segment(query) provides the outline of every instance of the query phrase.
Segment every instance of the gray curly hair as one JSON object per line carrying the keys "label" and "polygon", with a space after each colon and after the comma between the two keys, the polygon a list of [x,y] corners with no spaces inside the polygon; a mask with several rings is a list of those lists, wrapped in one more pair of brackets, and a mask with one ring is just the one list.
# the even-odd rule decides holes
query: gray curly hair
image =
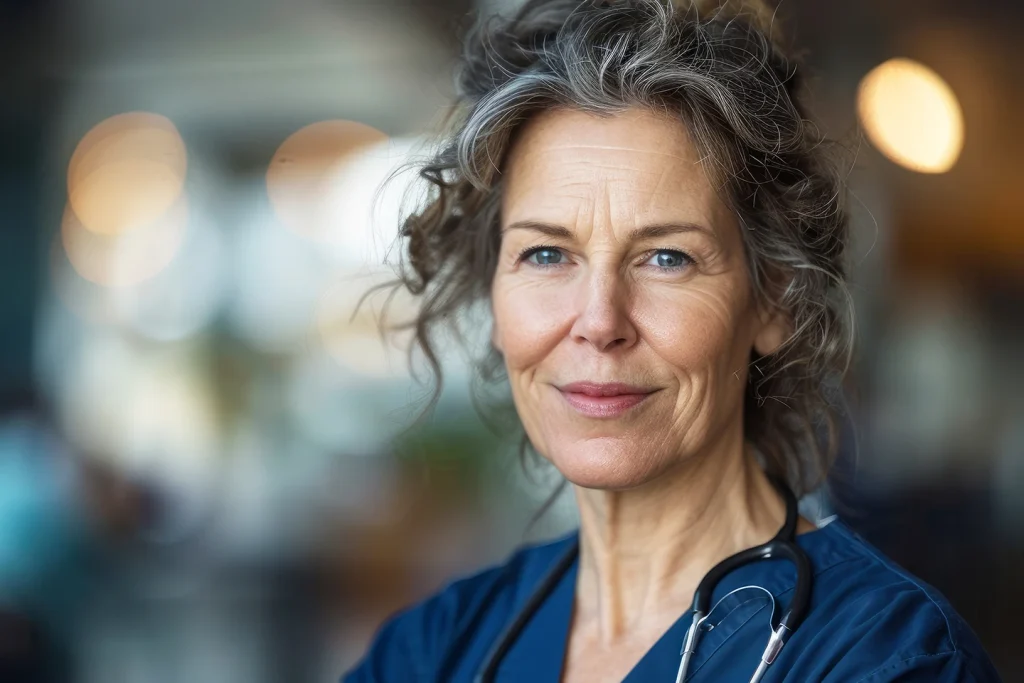
{"label": "gray curly hair", "polygon": [[[833,154],[798,100],[802,70],[781,50],[768,7],[755,2],[674,3],[658,0],[530,0],[512,17],[480,20],[468,34],[456,81],[458,99],[449,134],[419,173],[429,186],[428,198],[401,225],[402,257],[397,284],[420,298],[421,306],[408,326],[435,374],[435,400],[442,383],[435,332],[451,326],[465,309],[487,300],[500,246],[500,209],[502,162],[519,127],[539,111],[565,106],[601,115],[613,115],[629,108],[645,108],[679,117],[696,145],[706,172],[739,220],[754,297],[760,304],[786,312],[793,332],[777,350],[763,357],[753,351],[744,407],[744,434],[769,473],[786,480],[799,495],[822,483],[837,449],[841,412],[834,399],[852,357],[852,311],[842,260],[849,233],[844,184]],[[488,383],[500,376],[501,357],[493,347],[479,362],[479,377]]]}

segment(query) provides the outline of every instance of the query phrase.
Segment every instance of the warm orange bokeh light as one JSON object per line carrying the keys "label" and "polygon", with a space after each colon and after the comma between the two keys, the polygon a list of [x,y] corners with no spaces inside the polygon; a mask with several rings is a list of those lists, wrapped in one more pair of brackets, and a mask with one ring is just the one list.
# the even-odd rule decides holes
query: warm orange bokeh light
{"label": "warm orange bokeh light", "polygon": [[387,135],[370,126],[347,120],[331,120],[312,124],[301,129],[287,138],[278,149],[270,163],[266,177],[268,196],[278,219],[290,229],[305,236],[315,238],[328,238],[345,227],[337,224],[343,219],[338,214],[335,182],[339,169],[360,150],[387,140]]}
{"label": "warm orange bokeh light", "polygon": [[964,141],[964,123],[960,105],[953,91],[939,75],[924,65],[914,61],[900,58],[886,61],[867,74],[859,86],[857,106],[860,119],[871,142],[887,157],[906,168],[923,173],[943,173],[952,168],[960,154]]}
{"label": "warm orange bokeh light", "polygon": [[131,112],[110,117],[92,128],[79,143],[69,163],[67,179],[69,204],[84,228],[101,235],[117,235],[141,225],[151,224],[171,208],[183,190],[187,163],[185,146],[174,124],[164,116],[146,112]]}
{"label": "warm orange bokeh light", "polygon": [[61,241],[68,259],[76,271],[84,278],[94,283],[110,287],[126,287],[136,285],[157,275],[171,262],[182,244],[188,221],[188,208],[185,195],[180,195],[177,201],[155,221],[120,234],[104,235],[87,230],[69,205],[65,210],[61,228]]}

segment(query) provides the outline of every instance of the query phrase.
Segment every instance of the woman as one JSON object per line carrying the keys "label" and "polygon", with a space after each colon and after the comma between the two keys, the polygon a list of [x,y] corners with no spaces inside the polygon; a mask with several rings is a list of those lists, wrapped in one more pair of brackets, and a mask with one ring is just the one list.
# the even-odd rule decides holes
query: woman
{"label": "woman", "polygon": [[573,484],[581,520],[579,532],[555,542],[523,548],[502,565],[458,581],[384,624],[362,663],[343,679],[352,683],[412,681],[948,681],[994,682],[999,678],[972,632],[937,592],[904,572],[836,520],[820,528],[796,515],[793,496],[820,484],[835,446],[836,416],[829,388],[843,375],[850,353],[851,326],[845,322],[843,253],[848,230],[839,178],[797,99],[799,71],[772,39],[771,14],[752,4],[709,8],[650,0],[619,1],[537,0],[506,22],[485,22],[471,33],[458,82],[464,112],[448,143],[423,173],[435,190],[430,203],[404,225],[409,265],[402,282],[425,301],[415,331],[429,358],[431,331],[479,299],[491,303],[494,348],[504,365],[518,414],[530,444]]}

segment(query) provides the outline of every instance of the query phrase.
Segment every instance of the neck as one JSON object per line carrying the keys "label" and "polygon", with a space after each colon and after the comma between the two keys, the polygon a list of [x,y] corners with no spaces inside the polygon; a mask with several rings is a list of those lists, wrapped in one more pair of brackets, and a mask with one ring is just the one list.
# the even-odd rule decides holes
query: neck
{"label": "neck", "polygon": [[[777,533],[785,518],[785,503],[739,439],[694,459],[642,487],[619,492],[576,488],[581,521],[579,579],[575,621],[593,631],[591,636],[609,645],[643,629],[659,631],[689,606],[699,581],[715,564],[736,552],[766,542]],[[802,520],[801,530],[811,525]]]}

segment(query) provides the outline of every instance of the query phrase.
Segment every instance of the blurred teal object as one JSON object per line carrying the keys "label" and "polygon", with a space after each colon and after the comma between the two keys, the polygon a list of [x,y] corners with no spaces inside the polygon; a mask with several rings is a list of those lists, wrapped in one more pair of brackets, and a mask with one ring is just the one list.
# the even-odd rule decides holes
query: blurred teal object
{"label": "blurred teal object", "polygon": [[29,416],[15,416],[0,424],[0,606],[19,612],[48,611],[68,587],[67,582],[54,582],[57,573],[73,569],[65,560],[75,543],[73,507],[73,467],[55,438]]}

